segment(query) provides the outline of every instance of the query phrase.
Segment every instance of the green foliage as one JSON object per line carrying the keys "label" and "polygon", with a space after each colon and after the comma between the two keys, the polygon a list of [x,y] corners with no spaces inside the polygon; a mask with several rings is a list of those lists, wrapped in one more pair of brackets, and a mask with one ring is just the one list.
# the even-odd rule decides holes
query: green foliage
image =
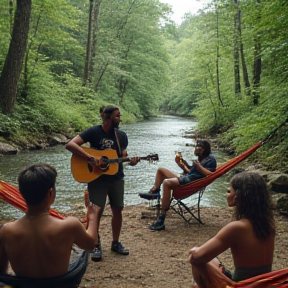
{"label": "green foliage", "polygon": [[[280,0],[275,1],[263,0],[258,5],[256,1],[240,1],[242,25],[241,37],[243,48],[243,54],[247,65],[251,91],[244,89],[243,73],[241,69],[241,95],[235,96],[234,87],[234,19],[236,8],[233,1],[217,0],[211,2],[208,10],[196,16],[188,15],[178,30],[180,40],[171,45],[171,36],[169,40],[169,50],[172,56],[170,76],[171,80],[168,97],[162,106],[163,110],[182,115],[195,115],[198,120],[198,132],[203,135],[207,134],[219,135],[221,145],[237,153],[241,153],[257,142],[264,139],[285,120],[288,114],[287,93],[287,29],[283,28],[287,26],[288,7]],[[268,168],[287,171],[287,163],[288,152],[287,147],[288,137],[286,125],[284,126],[258,151],[249,158],[257,160]],[[262,68],[260,89],[256,90],[260,96],[258,105],[253,104],[253,74],[255,51],[255,38],[261,43],[261,52]],[[217,88],[216,60],[219,66],[219,94]]]}
{"label": "green foliage", "polygon": [[[96,123],[100,123],[99,107],[112,103],[120,106],[124,122],[131,122],[163,112],[186,116],[196,116],[199,124],[198,131],[204,134],[220,135],[222,145],[239,154],[264,138],[284,121],[288,114],[287,93],[288,68],[287,41],[288,7],[283,0],[266,0],[256,1],[244,0],[240,1],[242,31],[241,36],[243,55],[247,67],[250,89],[244,89],[243,71],[241,71],[241,93],[235,96],[234,57],[234,45],[235,37],[234,22],[236,10],[235,1],[219,0],[211,0],[208,8],[197,15],[186,14],[183,22],[179,27],[170,19],[171,7],[157,0],[122,0],[101,1],[96,33],[94,38],[95,50],[91,55],[92,67],[86,88],[83,84],[88,24],[89,1],[63,0],[33,0],[28,43],[14,111],[10,116],[1,114],[0,136],[13,141],[23,142],[34,139],[41,139],[48,134],[61,133],[72,135]],[[288,136],[286,124],[258,151],[251,158],[259,161],[271,169],[288,170]],[[13,23],[8,3],[1,1],[0,12],[0,72],[9,47],[11,27]],[[261,45],[260,53],[262,64],[260,88],[253,87],[253,75],[255,51],[255,38]],[[260,96],[258,105],[253,105],[253,92],[258,92]]]}
{"label": "green foliage", "polygon": [[97,85],[97,92],[106,95],[108,101],[112,101],[126,107],[127,111],[141,117],[149,116],[155,114],[162,98],[163,92],[168,83],[167,72],[167,67],[168,59],[162,36],[164,32],[159,27],[159,18],[164,17],[167,12],[167,6],[156,3],[157,1],[147,0],[149,1],[116,1],[102,2],[100,9],[97,38],[97,52],[94,60],[95,64],[92,86]]}

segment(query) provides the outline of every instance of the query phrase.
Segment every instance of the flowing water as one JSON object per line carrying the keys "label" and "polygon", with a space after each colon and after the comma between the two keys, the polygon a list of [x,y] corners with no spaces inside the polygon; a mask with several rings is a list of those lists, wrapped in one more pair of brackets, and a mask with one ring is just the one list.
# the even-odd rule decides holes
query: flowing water
{"label": "flowing water", "polygon": [[[146,156],[150,154],[158,154],[159,161],[152,163],[142,159],[136,166],[125,166],[125,205],[132,205],[141,203],[145,201],[138,196],[138,192],[148,192],[153,185],[156,171],[158,167],[165,167],[177,173],[182,171],[174,161],[176,152],[181,151],[184,159],[191,163],[191,159],[195,159],[194,153],[194,141],[191,136],[197,123],[190,119],[175,117],[158,117],[147,121],[137,122],[139,123],[121,125],[121,129],[127,133],[129,141],[128,150],[129,157],[138,156]],[[83,196],[86,185],[82,183],[77,183],[73,178],[70,169],[70,165],[71,153],[61,145],[55,147],[34,151],[27,151],[19,153],[16,155],[9,155],[0,157],[0,179],[12,184],[17,182],[17,176],[19,172],[23,167],[34,163],[44,162],[54,165],[58,172],[56,187],[57,189],[57,196],[53,209],[64,212],[73,208],[73,205],[83,203]],[[226,205],[225,192],[229,182],[229,176],[223,175],[207,187],[201,201],[201,206],[218,206],[222,207]],[[15,217],[20,217],[23,213],[1,201],[0,204],[0,216]],[[219,165],[225,162],[230,158],[219,151],[213,151]],[[198,195],[197,194],[190,197],[185,200],[187,204],[196,203]]]}

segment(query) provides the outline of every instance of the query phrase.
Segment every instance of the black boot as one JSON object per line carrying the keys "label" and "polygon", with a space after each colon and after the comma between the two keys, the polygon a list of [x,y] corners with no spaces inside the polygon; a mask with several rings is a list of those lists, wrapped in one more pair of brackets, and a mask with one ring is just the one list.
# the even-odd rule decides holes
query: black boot
{"label": "black boot", "polygon": [[150,226],[150,230],[155,231],[160,231],[165,229],[164,220],[165,222],[165,215],[163,214],[159,214],[157,221]]}
{"label": "black boot", "polygon": [[146,193],[139,193],[139,196],[144,199],[148,200],[159,199],[160,197],[160,188],[153,190],[152,189],[154,188],[150,189],[150,191]]}

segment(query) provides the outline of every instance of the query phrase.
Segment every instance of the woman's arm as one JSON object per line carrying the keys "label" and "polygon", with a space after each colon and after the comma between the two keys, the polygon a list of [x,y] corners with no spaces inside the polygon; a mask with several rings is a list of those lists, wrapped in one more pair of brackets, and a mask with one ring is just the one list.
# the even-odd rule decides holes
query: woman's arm
{"label": "woman's arm", "polygon": [[200,247],[193,247],[189,252],[189,262],[194,265],[207,263],[225,251],[232,246],[235,242],[235,238],[237,234],[237,228],[238,224],[237,221],[233,221],[222,228],[214,237],[210,239]]}

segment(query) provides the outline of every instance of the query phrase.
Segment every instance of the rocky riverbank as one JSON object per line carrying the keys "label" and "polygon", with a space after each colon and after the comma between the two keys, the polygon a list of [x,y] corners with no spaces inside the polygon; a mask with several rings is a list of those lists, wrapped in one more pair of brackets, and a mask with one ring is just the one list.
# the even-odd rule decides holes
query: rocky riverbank
{"label": "rocky riverbank", "polygon": [[62,145],[66,144],[69,140],[65,135],[61,134],[53,134],[55,135],[50,135],[45,138],[46,139],[41,139],[30,142],[24,143],[17,143],[19,144],[14,143],[10,143],[0,142],[0,156],[3,155],[13,155],[18,153],[19,151],[24,150],[35,150],[44,149],[48,147],[52,147],[58,145]]}

